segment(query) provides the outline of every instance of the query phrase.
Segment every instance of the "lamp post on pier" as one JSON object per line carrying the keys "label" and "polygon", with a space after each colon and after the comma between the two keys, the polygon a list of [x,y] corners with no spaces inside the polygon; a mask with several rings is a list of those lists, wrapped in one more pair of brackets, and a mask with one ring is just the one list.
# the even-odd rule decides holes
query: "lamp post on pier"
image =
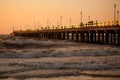
{"label": "lamp post on pier", "polygon": [[36,27],[35,21],[34,24],[34,31]]}
{"label": "lamp post on pier", "polygon": [[83,26],[82,17],[82,12],[80,12],[81,18],[80,26]]}
{"label": "lamp post on pier", "polygon": [[119,11],[117,11],[117,25],[119,25]]}
{"label": "lamp post on pier", "polygon": [[116,27],[116,4],[114,4],[114,24]]}
{"label": "lamp post on pier", "polygon": [[62,25],[62,16],[60,16],[60,22],[61,30],[63,28]]}

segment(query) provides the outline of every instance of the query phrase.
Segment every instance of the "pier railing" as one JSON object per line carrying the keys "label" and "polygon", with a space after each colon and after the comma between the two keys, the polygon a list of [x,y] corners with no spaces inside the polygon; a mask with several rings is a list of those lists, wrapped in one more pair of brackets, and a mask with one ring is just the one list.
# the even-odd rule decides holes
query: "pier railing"
{"label": "pier railing", "polygon": [[84,25],[77,24],[69,25],[59,26],[61,25],[53,26],[49,26],[43,27],[41,26],[40,28],[32,29],[28,28],[28,29],[21,30],[17,30],[17,29],[13,31],[20,32],[33,32],[43,30],[49,30],[62,29],[67,29],[80,28],[87,28],[96,27],[94,28],[98,27],[97,28],[101,27],[105,27],[110,26],[108,27],[113,26],[111,27],[119,26],[120,25],[120,21],[117,21],[116,23],[113,21],[103,22],[99,22],[99,23],[96,21],[90,21],[86,23],[82,24]]}

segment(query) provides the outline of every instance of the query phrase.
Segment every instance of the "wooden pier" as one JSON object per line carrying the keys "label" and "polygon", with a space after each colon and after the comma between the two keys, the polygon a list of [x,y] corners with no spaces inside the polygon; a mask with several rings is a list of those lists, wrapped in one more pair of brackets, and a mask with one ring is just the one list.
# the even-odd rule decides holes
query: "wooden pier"
{"label": "wooden pier", "polygon": [[15,31],[12,33],[16,36],[29,37],[36,37],[42,39],[42,38],[55,39],[66,40],[70,40],[77,41],[82,43],[86,43],[101,44],[106,44],[111,45],[120,46],[120,25],[116,25],[118,26],[96,26],[92,27],[94,26],[90,27],[91,26],[87,27],[74,28],[58,29],[43,30],[29,31]]}

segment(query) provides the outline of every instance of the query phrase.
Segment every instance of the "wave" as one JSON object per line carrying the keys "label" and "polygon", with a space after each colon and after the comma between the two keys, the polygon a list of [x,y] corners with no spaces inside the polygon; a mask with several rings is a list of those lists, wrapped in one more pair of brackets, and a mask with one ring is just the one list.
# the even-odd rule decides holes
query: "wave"
{"label": "wave", "polygon": [[[12,37],[4,37],[4,36],[0,38],[0,79],[10,79],[8,78],[15,79],[27,79],[29,80],[31,78],[55,78],[59,79],[60,77],[75,76],[81,76],[99,78],[111,78],[111,80],[114,80],[114,78],[120,78],[119,76],[120,66],[120,48],[118,47],[113,47],[106,45],[88,44],[70,41],[64,40],[53,40],[34,38],[30,38],[16,37],[10,38]],[[84,72],[87,71],[89,72]],[[111,75],[110,73],[111,71]],[[115,75],[114,73],[115,71]]]}

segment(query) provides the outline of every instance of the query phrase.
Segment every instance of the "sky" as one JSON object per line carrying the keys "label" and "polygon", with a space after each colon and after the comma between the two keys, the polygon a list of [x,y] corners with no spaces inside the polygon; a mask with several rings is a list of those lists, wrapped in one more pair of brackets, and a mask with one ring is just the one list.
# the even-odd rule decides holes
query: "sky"
{"label": "sky", "polygon": [[117,4],[117,10],[119,10],[120,12],[120,0],[0,0],[0,34],[8,34],[12,32],[14,26],[14,29],[18,30],[23,29],[21,30],[28,29],[34,29],[34,23],[36,28],[38,25],[43,27],[47,26],[47,20],[49,20],[49,25],[53,25],[56,26],[58,22],[59,24],[60,22],[60,16],[62,16],[62,25],[69,25],[70,23],[70,18],[71,20],[71,24],[79,24],[80,22],[80,12],[84,13],[83,14],[83,21],[85,24],[88,20],[88,16],[90,16],[90,20],[96,21],[96,20],[100,22],[105,22],[114,20],[114,9],[113,5],[116,4]]}

